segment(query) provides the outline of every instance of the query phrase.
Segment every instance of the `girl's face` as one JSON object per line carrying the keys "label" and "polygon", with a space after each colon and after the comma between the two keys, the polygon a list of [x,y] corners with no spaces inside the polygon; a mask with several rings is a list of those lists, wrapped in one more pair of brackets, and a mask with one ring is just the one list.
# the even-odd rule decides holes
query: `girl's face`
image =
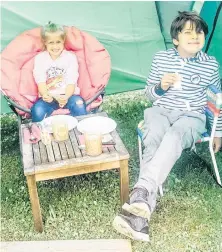
{"label": "girl's face", "polygon": [[56,32],[52,33],[46,33],[46,37],[45,44],[46,49],[49,53],[52,58],[54,60],[58,58],[62,52],[64,48],[64,39],[62,37],[60,32]]}

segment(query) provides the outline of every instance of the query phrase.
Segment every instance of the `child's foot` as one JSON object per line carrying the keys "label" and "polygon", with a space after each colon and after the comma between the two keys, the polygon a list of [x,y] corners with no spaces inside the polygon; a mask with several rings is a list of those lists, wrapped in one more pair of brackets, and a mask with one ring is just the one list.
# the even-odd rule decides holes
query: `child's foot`
{"label": "child's foot", "polygon": [[135,188],[132,193],[131,192],[130,198],[122,207],[122,209],[134,215],[150,220],[151,213],[149,205],[147,201],[148,193],[149,192],[145,189],[141,188]]}
{"label": "child's foot", "polygon": [[145,241],[149,242],[149,234],[148,221],[144,218],[138,217],[134,215],[130,214],[129,216],[124,215],[120,215],[116,216],[113,222],[113,226],[115,229],[115,230],[124,235],[132,239],[136,240]]}

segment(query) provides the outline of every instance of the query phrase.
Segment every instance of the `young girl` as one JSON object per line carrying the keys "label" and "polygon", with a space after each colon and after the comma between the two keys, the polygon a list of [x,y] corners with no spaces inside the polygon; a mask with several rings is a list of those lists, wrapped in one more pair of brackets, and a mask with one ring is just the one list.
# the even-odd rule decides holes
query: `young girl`
{"label": "young girl", "polygon": [[42,40],[46,50],[36,55],[34,63],[33,75],[38,87],[40,98],[31,108],[31,113],[33,122],[38,122],[51,115],[53,111],[59,108],[65,108],[69,109],[72,116],[77,116],[86,114],[86,106],[82,97],[74,95],[75,88],[79,76],[78,69],[78,64],[76,56],[72,53],[64,49],[64,45],[66,36],[65,31],[63,27],[50,22],[42,28]]}

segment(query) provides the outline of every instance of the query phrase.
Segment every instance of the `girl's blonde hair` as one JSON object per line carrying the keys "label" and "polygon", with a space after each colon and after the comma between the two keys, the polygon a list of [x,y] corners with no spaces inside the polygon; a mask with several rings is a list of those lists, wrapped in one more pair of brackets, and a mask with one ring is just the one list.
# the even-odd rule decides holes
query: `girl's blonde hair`
{"label": "girl's blonde hair", "polygon": [[61,31],[61,36],[63,39],[64,40],[65,40],[66,34],[66,33],[63,26],[53,23],[50,20],[47,25],[46,23],[46,25],[42,27],[41,34],[42,40],[45,41],[47,37],[46,34],[47,33],[54,33],[59,31],[60,33]]}

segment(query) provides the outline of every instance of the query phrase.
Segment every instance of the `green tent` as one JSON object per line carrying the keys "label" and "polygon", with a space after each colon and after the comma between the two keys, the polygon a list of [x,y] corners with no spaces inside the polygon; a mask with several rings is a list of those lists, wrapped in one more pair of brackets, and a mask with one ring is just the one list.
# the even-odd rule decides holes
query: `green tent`
{"label": "green tent", "polygon": [[[26,2],[19,1],[13,2],[5,2],[3,1],[1,5],[2,32],[1,51],[9,44],[11,40],[24,31],[45,24],[50,20],[51,21],[69,26],[74,26],[95,36],[106,48],[110,52],[112,63],[112,74],[105,93],[110,94],[132,90],[143,89],[145,85],[145,80],[148,74],[154,54],[159,50],[163,50],[172,46],[172,44],[169,32],[171,23],[179,10],[196,10],[207,22],[210,29],[210,35],[207,39],[206,48],[209,54],[215,56],[221,65],[222,63],[222,53],[219,47],[221,43],[222,13],[220,12],[221,2],[212,1],[210,2],[179,1],[133,2],[79,2],[75,1],[71,2]],[[2,108],[1,113],[10,111],[4,99],[1,99]]]}

